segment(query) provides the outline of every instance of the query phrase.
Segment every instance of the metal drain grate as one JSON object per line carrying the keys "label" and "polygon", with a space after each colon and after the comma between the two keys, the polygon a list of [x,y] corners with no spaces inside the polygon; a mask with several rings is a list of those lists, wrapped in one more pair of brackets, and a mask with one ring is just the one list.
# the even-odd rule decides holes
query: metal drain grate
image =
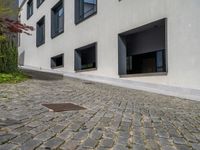
{"label": "metal drain grate", "polygon": [[87,108],[81,107],[81,106],[70,103],[54,103],[50,104],[41,104],[46,107],[52,111],[57,112],[69,111],[78,110],[83,110]]}

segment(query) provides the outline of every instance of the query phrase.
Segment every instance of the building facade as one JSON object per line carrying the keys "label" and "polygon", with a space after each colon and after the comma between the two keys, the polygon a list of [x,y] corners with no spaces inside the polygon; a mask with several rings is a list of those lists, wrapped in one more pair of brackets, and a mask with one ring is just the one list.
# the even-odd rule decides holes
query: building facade
{"label": "building facade", "polygon": [[26,68],[55,72],[60,72],[67,76],[75,77],[107,83],[132,88],[193,99],[200,100],[200,51],[199,47],[200,41],[200,0],[100,0],[24,0],[21,5],[21,13],[20,11],[21,22],[34,26],[35,30],[30,36],[21,33],[19,49],[19,58],[23,61],[22,65]]}

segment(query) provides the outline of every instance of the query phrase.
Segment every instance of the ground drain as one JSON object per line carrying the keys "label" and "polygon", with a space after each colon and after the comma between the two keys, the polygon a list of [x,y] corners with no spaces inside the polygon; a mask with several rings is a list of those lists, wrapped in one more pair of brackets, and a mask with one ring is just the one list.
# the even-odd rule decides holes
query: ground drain
{"label": "ground drain", "polygon": [[41,104],[46,107],[52,111],[57,112],[69,111],[78,110],[83,110],[87,108],[81,107],[81,106],[70,103],[54,103],[50,104]]}

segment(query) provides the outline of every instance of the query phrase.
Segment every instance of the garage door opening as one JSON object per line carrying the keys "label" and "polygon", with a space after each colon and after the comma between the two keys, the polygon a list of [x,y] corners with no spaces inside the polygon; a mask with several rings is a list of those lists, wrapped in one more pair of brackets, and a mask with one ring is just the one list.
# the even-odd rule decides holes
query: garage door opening
{"label": "garage door opening", "polygon": [[119,75],[136,74],[148,74],[165,73],[167,72],[166,61],[166,28],[166,19],[162,19],[162,20],[157,21],[143,26],[123,33],[119,34]]}

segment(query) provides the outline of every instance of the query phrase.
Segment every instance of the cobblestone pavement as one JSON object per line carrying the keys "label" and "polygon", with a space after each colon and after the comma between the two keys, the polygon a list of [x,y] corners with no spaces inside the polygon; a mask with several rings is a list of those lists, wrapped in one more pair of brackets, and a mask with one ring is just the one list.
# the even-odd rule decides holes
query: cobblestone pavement
{"label": "cobblestone pavement", "polygon": [[[0,150],[30,150],[34,149],[39,150],[49,149],[66,150],[128,150],[141,150],[145,149],[152,150],[200,150],[200,102],[191,101],[173,97],[160,95],[146,92],[128,89],[102,84],[89,82],[70,78],[58,81],[48,81],[30,80],[16,85],[0,84]],[[43,103],[54,103],[63,102],[71,102],[85,107],[87,110],[54,113],[42,106]]]}

